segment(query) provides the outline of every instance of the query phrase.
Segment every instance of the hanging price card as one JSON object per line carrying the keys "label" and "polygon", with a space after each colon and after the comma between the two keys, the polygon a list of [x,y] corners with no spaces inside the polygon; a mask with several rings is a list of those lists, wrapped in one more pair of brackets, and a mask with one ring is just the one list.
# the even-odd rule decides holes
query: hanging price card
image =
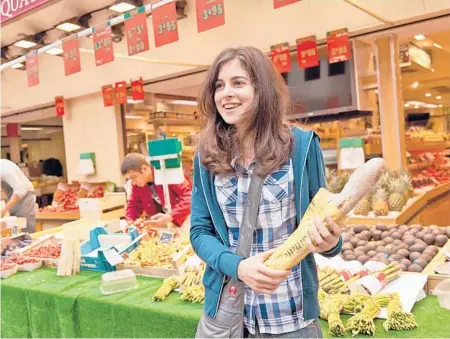
{"label": "hanging price card", "polygon": [[[141,12],[133,16],[129,19],[125,21],[125,32],[127,40],[128,55],[133,55],[149,50],[149,43],[147,22],[147,18],[145,12]],[[124,17],[130,16],[128,12]]]}
{"label": "hanging price card", "polygon": [[273,0],[274,2],[274,7],[275,9],[288,5],[292,4],[296,2],[298,2],[301,0]]}
{"label": "hanging price card", "polygon": [[196,0],[197,23],[198,31],[199,33],[225,24],[224,0]]}
{"label": "hanging price card", "polygon": [[319,59],[317,51],[317,47],[316,40],[315,36],[309,36],[301,39],[297,39],[297,52],[298,64],[299,68],[303,69],[318,66],[319,64]]}
{"label": "hanging price card", "polygon": [[38,57],[37,50],[36,50],[27,54],[26,59],[26,68],[28,84],[28,87],[32,87],[38,85],[39,83],[39,76],[38,61]]}
{"label": "hanging price card", "polygon": [[144,96],[143,81],[141,76],[140,78],[135,80],[131,80],[131,86],[132,96],[133,100],[144,100]]}
{"label": "hanging price card", "polygon": [[120,81],[122,82],[117,82],[115,85],[115,94],[116,104],[126,104],[127,102],[127,85],[125,81]]}
{"label": "hanging price card", "polygon": [[159,47],[179,40],[178,32],[177,17],[176,6],[175,1],[171,0],[166,1],[161,1],[152,6],[152,16],[154,33],[155,41],[155,46]]}
{"label": "hanging price card", "polygon": [[56,115],[59,116],[64,116],[65,112],[64,101],[64,97],[62,96],[57,96],[56,98],[55,96],[55,101]]}
{"label": "hanging price card", "polygon": [[93,42],[95,54],[95,60],[96,66],[104,65],[105,64],[114,61],[114,57],[113,44],[111,32],[111,28],[109,26],[94,32],[93,38]]}
{"label": "hanging price card", "polygon": [[65,75],[67,76],[81,71],[81,66],[79,48],[79,41],[76,37],[68,40],[63,41],[63,53],[64,63]]}
{"label": "hanging price card", "polygon": [[16,123],[9,123],[5,125],[7,126],[6,127],[7,137],[18,137],[19,135],[19,125]]}
{"label": "hanging price card", "polygon": [[282,43],[284,44],[274,45],[276,46],[271,46],[271,57],[272,61],[280,73],[286,73],[290,71],[291,67],[291,61],[289,53],[289,44],[287,43]]}
{"label": "hanging price card", "polygon": [[102,93],[104,105],[104,107],[114,106],[114,89],[112,85],[106,85],[102,87]]}
{"label": "hanging price card", "polygon": [[347,27],[343,29],[337,30],[327,33],[327,39],[328,55],[329,63],[333,63],[345,61],[350,59],[350,46]]}

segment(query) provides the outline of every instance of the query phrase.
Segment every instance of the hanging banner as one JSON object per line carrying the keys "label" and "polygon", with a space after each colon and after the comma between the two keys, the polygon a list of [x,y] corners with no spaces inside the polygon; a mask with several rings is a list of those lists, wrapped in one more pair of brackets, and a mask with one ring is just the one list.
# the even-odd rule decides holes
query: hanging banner
{"label": "hanging banner", "polygon": [[93,38],[93,42],[95,54],[95,60],[96,66],[100,66],[110,62],[114,61],[113,41],[112,40],[111,28],[109,26],[94,32]]}
{"label": "hanging banner", "polygon": [[145,12],[139,12],[139,13],[131,17],[130,13],[125,14],[125,18],[130,17],[130,19],[126,20],[124,25],[125,29],[125,33],[127,38],[127,42],[128,54],[129,56],[133,55],[149,50],[149,42],[148,33],[147,18]]}
{"label": "hanging banner", "polygon": [[102,86],[102,93],[104,105],[104,107],[114,106],[114,89],[112,85],[104,85],[106,86]]}
{"label": "hanging banner", "polygon": [[64,97],[62,96],[58,96],[56,97],[55,98],[56,115],[58,116],[64,116],[65,112],[64,101]]}
{"label": "hanging banner", "polygon": [[35,51],[32,51],[26,55],[26,69],[27,75],[28,87],[32,87],[38,85],[39,83],[39,76],[38,61],[38,57],[37,50],[33,50]]}
{"label": "hanging banner", "polygon": [[67,76],[81,71],[81,66],[79,48],[79,40],[76,38],[72,38],[67,40],[63,40],[63,53],[64,63],[65,75]]}
{"label": "hanging banner", "polygon": [[126,104],[127,102],[127,85],[125,81],[120,81],[122,82],[117,82],[115,85],[115,100],[116,104]]}
{"label": "hanging banner", "polygon": [[289,51],[289,44],[287,43],[284,43],[273,46],[271,46],[271,57],[272,61],[280,73],[286,73],[290,71],[291,67],[291,61]]}
{"label": "hanging banner", "polygon": [[9,123],[7,124],[6,125],[7,137],[18,137],[19,135],[19,125],[16,123]]}
{"label": "hanging banner", "polygon": [[273,0],[274,2],[274,7],[275,9],[286,6],[292,4],[296,2],[298,2],[301,0]]}
{"label": "hanging banner", "polygon": [[345,61],[350,59],[350,46],[347,27],[343,29],[335,30],[336,31],[327,32],[327,39],[328,55],[329,63],[333,63]]}
{"label": "hanging banner", "polygon": [[144,100],[144,96],[143,81],[141,76],[140,78],[135,80],[131,80],[131,86],[132,96],[133,100]]}
{"label": "hanging banner", "polygon": [[159,47],[179,40],[178,32],[177,17],[176,6],[175,1],[171,0],[169,1],[161,1],[152,6],[152,17],[154,33],[155,42],[155,46]]}
{"label": "hanging banner", "polygon": [[196,0],[197,23],[198,33],[220,26],[225,24],[225,18],[224,5],[223,0]]}
{"label": "hanging banner", "polygon": [[23,1],[15,0],[1,0],[1,17],[0,21],[2,26],[8,21],[13,19],[47,3],[53,0],[21,0]]}
{"label": "hanging banner", "polygon": [[297,39],[297,51],[298,65],[300,69],[304,69],[317,66],[319,65],[319,57],[317,51],[316,36],[309,36],[301,39]]}

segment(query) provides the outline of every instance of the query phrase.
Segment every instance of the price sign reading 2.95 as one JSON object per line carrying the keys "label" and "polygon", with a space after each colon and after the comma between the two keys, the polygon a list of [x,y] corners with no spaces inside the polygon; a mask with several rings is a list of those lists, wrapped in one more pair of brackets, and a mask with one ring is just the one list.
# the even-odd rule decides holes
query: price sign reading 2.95
{"label": "price sign reading 2.95", "polygon": [[225,13],[223,0],[196,0],[197,22],[198,32],[202,32],[225,24]]}

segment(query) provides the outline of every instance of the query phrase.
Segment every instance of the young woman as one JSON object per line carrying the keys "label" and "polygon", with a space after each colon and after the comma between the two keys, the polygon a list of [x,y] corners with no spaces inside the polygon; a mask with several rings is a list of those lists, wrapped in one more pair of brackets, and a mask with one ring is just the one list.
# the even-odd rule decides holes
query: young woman
{"label": "young woman", "polygon": [[[322,337],[317,320],[319,315],[317,274],[313,255],[309,254],[301,263],[289,271],[268,269],[263,263],[273,249],[281,245],[295,230],[315,193],[325,185],[323,160],[318,137],[314,132],[289,127],[285,120],[289,105],[288,90],[282,78],[267,56],[256,48],[243,47],[223,50],[217,57],[208,72],[199,99],[199,107],[206,120],[206,126],[199,135],[197,152],[194,163],[194,184],[191,208],[191,240],[194,250],[208,265],[204,276],[205,294],[204,315],[211,318],[215,318],[224,282],[230,278],[245,282],[245,326],[248,337]],[[249,259],[235,255],[246,197],[253,171],[265,178]],[[339,227],[329,218],[330,232],[319,219],[311,236],[315,244],[309,239],[311,252],[318,252],[327,257],[338,255],[342,246]]]}

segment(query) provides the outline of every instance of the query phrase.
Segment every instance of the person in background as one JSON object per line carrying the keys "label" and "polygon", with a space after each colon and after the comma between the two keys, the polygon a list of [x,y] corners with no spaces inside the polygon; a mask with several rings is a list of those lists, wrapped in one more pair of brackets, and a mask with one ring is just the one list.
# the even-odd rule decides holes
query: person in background
{"label": "person in background", "polygon": [[[137,219],[145,212],[150,218],[145,224],[151,227],[165,227],[170,222],[181,228],[184,222],[190,213],[191,193],[191,184],[185,176],[185,180],[182,184],[174,185],[169,185],[169,189],[171,208],[171,214],[165,213],[164,208],[165,202],[164,197],[163,186],[154,184],[154,171],[146,157],[138,153],[129,153],[122,162],[121,171],[126,179],[131,181],[132,185],[131,194],[128,202],[126,214],[126,219],[131,222]],[[179,232],[185,231],[180,229]]]}
{"label": "person in background", "polygon": [[27,222],[26,228],[22,231],[34,234],[36,221],[35,212],[36,197],[34,188],[31,182],[14,162],[6,159],[0,159],[1,163],[1,187],[8,199],[1,211],[1,216],[4,217],[8,212],[12,216],[26,218]]}

